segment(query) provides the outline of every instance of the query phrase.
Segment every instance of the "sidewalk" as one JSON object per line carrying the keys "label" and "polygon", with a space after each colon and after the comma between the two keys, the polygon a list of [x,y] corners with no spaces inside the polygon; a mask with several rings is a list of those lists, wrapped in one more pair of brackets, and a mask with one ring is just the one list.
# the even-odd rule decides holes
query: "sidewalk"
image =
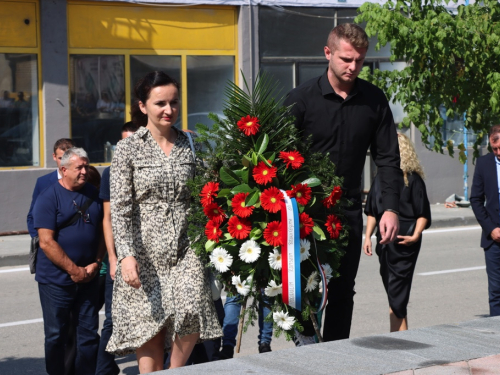
{"label": "sidewalk", "polygon": [[[30,235],[22,235],[0,236],[0,267],[22,265],[28,265],[28,254],[30,246]],[[442,203],[437,205],[431,205],[432,221],[431,229],[461,226],[478,225],[471,208],[445,208]],[[363,214],[363,220],[366,221],[366,216]],[[19,230],[25,229],[21,227]],[[479,237],[478,239],[478,247],[479,245]]]}
{"label": "sidewalk", "polygon": [[500,375],[500,317],[490,317],[454,324],[414,329],[407,331],[324,343],[302,347],[214,362],[154,373],[157,374],[205,374],[209,373],[222,374],[277,374],[298,375],[309,374],[364,375],[386,374],[395,375],[471,375]]}

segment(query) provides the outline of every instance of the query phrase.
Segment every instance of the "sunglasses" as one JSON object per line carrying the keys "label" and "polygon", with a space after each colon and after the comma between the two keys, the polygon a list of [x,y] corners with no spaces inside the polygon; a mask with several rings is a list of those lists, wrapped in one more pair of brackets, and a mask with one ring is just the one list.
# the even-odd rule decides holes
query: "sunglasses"
{"label": "sunglasses", "polygon": [[73,199],[73,204],[75,208],[76,212],[80,214],[85,223],[88,223],[90,221],[90,217],[88,213],[84,213],[74,200]]}

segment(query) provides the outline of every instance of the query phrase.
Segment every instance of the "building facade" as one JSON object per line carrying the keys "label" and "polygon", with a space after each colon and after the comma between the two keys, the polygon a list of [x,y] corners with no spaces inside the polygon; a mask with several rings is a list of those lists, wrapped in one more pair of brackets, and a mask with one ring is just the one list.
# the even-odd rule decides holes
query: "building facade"
{"label": "building facade", "polygon": [[[129,121],[134,82],[150,70],[163,70],[181,82],[181,114],[178,127],[193,130],[198,121],[209,125],[208,112],[222,113],[224,102],[224,89],[227,81],[233,81],[242,86],[243,78],[250,84],[261,70],[272,74],[281,83],[276,95],[281,96],[304,81],[323,73],[327,66],[323,51],[327,35],[331,28],[341,23],[352,22],[362,2],[346,0],[331,1],[309,0],[234,0],[152,1],[0,0],[0,190],[3,194],[0,206],[0,233],[26,230],[26,219],[36,178],[53,170],[56,165],[52,158],[52,146],[58,138],[69,137],[88,152],[92,164],[102,168],[109,164],[124,121]],[[426,172],[431,202],[442,202],[451,193],[463,193],[463,166],[455,159],[427,151],[420,141],[418,129],[403,129],[415,141]],[[372,40],[365,64],[371,68],[400,69],[405,63],[389,63],[389,48],[375,49],[376,40]],[[363,189],[368,190],[375,171],[367,156]],[[396,122],[403,119],[402,107],[391,103]],[[474,173],[470,161],[469,174]]]}

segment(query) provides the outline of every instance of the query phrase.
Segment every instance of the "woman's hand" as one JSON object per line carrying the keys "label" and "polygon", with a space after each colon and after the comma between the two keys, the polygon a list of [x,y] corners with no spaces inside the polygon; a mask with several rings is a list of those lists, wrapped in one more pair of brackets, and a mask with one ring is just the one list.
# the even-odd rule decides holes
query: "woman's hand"
{"label": "woman's hand", "polygon": [[415,233],[411,236],[397,236],[398,240],[400,240],[398,243],[399,245],[410,246],[418,241],[420,237],[420,233]]}
{"label": "woman's hand", "polygon": [[372,244],[371,237],[367,236],[363,245],[363,249],[364,253],[368,256],[372,256]]}
{"label": "woman's hand", "polygon": [[121,260],[121,265],[122,277],[125,282],[129,285],[136,289],[138,289],[142,286],[139,277],[139,268],[136,259],[132,256],[128,256]]}

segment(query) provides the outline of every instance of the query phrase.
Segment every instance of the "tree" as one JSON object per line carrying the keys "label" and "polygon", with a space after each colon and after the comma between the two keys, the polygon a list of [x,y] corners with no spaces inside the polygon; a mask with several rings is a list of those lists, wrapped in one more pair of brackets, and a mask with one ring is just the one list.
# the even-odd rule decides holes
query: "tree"
{"label": "tree", "polygon": [[[447,116],[466,114],[465,127],[478,135],[474,148],[474,158],[478,156],[478,147],[487,134],[487,129],[500,118],[500,3],[496,0],[486,0],[466,6],[460,5],[455,11],[445,8],[446,3],[441,0],[388,1],[384,4],[366,3],[360,7],[360,15],[356,18],[356,22],[366,22],[366,31],[368,35],[378,37],[377,49],[390,42],[391,52],[391,61],[405,61],[411,64],[401,71],[385,71],[375,70],[372,75],[366,67],[361,76],[384,90],[387,95],[402,104],[407,115],[402,122],[404,126],[414,123],[421,132],[422,141],[435,151],[443,153],[444,140],[441,133],[443,124],[439,109],[441,105],[446,108]],[[464,148],[463,143],[457,147],[461,150],[460,160],[465,161]],[[453,144],[450,140],[446,145],[451,156],[453,156]],[[428,141],[430,137],[434,138],[433,142]]]}

